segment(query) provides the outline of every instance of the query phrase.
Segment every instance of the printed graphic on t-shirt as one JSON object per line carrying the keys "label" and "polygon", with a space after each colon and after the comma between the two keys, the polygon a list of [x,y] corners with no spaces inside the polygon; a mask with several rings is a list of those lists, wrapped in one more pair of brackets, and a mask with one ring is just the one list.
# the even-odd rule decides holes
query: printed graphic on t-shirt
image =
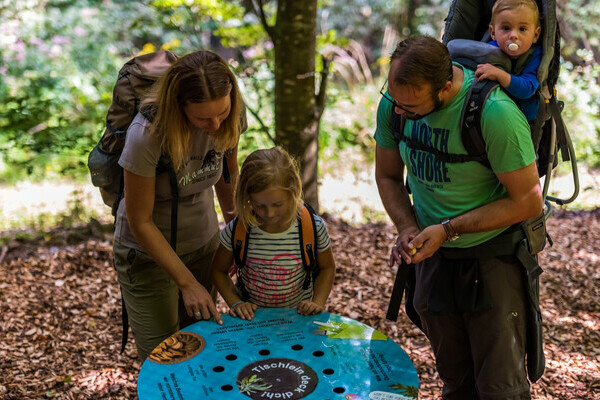
{"label": "printed graphic on t-shirt", "polygon": [[[178,186],[181,188],[186,186],[186,185],[204,181],[208,179],[214,178],[217,174],[220,167],[220,162],[223,156],[223,152],[218,152],[211,148],[203,157],[199,156],[192,156],[189,163],[202,159],[202,163],[200,167],[194,170],[185,172],[183,176],[179,177]],[[184,169],[188,166],[185,164]]]}
{"label": "printed graphic on t-shirt", "polygon": [[[448,174],[448,169],[445,161],[439,161],[435,159],[435,155],[429,152],[410,148],[407,147],[408,159],[407,167],[409,168],[411,174],[429,186],[439,184],[443,182],[450,182]],[[426,124],[420,121],[414,121],[412,125],[412,130],[410,135],[411,139],[432,147],[437,150],[444,153],[449,153],[448,145],[450,130],[442,128],[432,128]]]}
{"label": "printed graphic on t-shirt", "polygon": [[295,305],[303,300],[303,296],[307,294],[303,289],[306,274],[301,260],[297,255],[283,252],[278,254],[269,260],[258,258],[248,258],[246,267],[242,271],[242,279],[252,301],[261,306],[270,307],[285,307]]}

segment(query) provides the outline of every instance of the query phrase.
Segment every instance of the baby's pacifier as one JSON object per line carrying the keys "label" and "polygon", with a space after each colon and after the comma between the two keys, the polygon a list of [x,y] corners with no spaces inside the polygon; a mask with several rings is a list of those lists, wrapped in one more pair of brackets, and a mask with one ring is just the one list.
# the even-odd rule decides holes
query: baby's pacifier
{"label": "baby's pacifier", "polygon": [[515,43],[511,43],[508,45],[508,49],[511,51],[517,51],[519,49],[519,45]]}

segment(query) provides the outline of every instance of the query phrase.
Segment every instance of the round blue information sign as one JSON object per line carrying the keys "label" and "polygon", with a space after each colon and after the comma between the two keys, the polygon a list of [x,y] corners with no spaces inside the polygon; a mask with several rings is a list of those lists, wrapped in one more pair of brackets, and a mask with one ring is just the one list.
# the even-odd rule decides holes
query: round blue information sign
{"label": "round blue information sign", "polygon": [[312,316],[300,316],[295,309],[258,309],[252,322],[223,315],[224,325],[219,325],[212,321],[201,321],[176,333],[161,343],[142,365],[138,380],[138,395],[141,400],[189,400],[193,399],[290,400],[302,399],[313,400],[391,400],[416,399],[418,392],[418,376],[410,358],[396,343],[377,330],[352,319],[329,313],[322,313]]}

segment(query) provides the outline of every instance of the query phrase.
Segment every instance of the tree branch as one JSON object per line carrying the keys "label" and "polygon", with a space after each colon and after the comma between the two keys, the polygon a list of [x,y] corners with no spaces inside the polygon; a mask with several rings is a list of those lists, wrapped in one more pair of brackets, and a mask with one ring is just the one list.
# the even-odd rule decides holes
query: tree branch
{"label": "tree branch", "polygon": [[323,66],[320,74],[321,78],[319,89],[316,95],[315,116],[318,121],[320,119],[324,111],[326,103],[326,91],[329,74],[330,71],[329,68],[331,61],[329,58],[324,55],[321,55],[322,62]]}
{"label": "tree branch", "polygon": [[191,42],[196,44],[195,45],[199,48],[200,48],[204,47],[202,43],[198,38],[200,35],[199,22],[198,13],[196,13],[192,12],[191,8],[192,7],[184,3],[184,8],[189,16],[192,22],[192,31],[195,33],[192,36]]}
{"label": "tree branch", "polygon": [[268,24],[267,18],[264,9],[264,5],[263,0],[252,0],[251,2],[254,12],[260,19],[262,25],[268,35],[273,43],[275,43],[277,38],[276,37],[275,31],[272,26]]}
{"label": "tree branch", "polygon": [[250,106],[246,104],[246,108],[254,117],[257,120],[261,127],[261,131],[265,133],[269,138],[275,146],[280,145],[270,133],[269,129],[264,123],[258,114],[257,111],[253,110]]}

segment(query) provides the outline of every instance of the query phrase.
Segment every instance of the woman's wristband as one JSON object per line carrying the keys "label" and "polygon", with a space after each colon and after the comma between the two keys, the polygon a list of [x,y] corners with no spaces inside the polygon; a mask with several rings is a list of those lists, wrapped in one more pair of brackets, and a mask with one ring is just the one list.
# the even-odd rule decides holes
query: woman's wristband
{"label": "woman's wristband", "polygon": [[238,305],[244,303],[244,301],[238,301],[234,303],[230,306],[230,309],[232,309]]}

